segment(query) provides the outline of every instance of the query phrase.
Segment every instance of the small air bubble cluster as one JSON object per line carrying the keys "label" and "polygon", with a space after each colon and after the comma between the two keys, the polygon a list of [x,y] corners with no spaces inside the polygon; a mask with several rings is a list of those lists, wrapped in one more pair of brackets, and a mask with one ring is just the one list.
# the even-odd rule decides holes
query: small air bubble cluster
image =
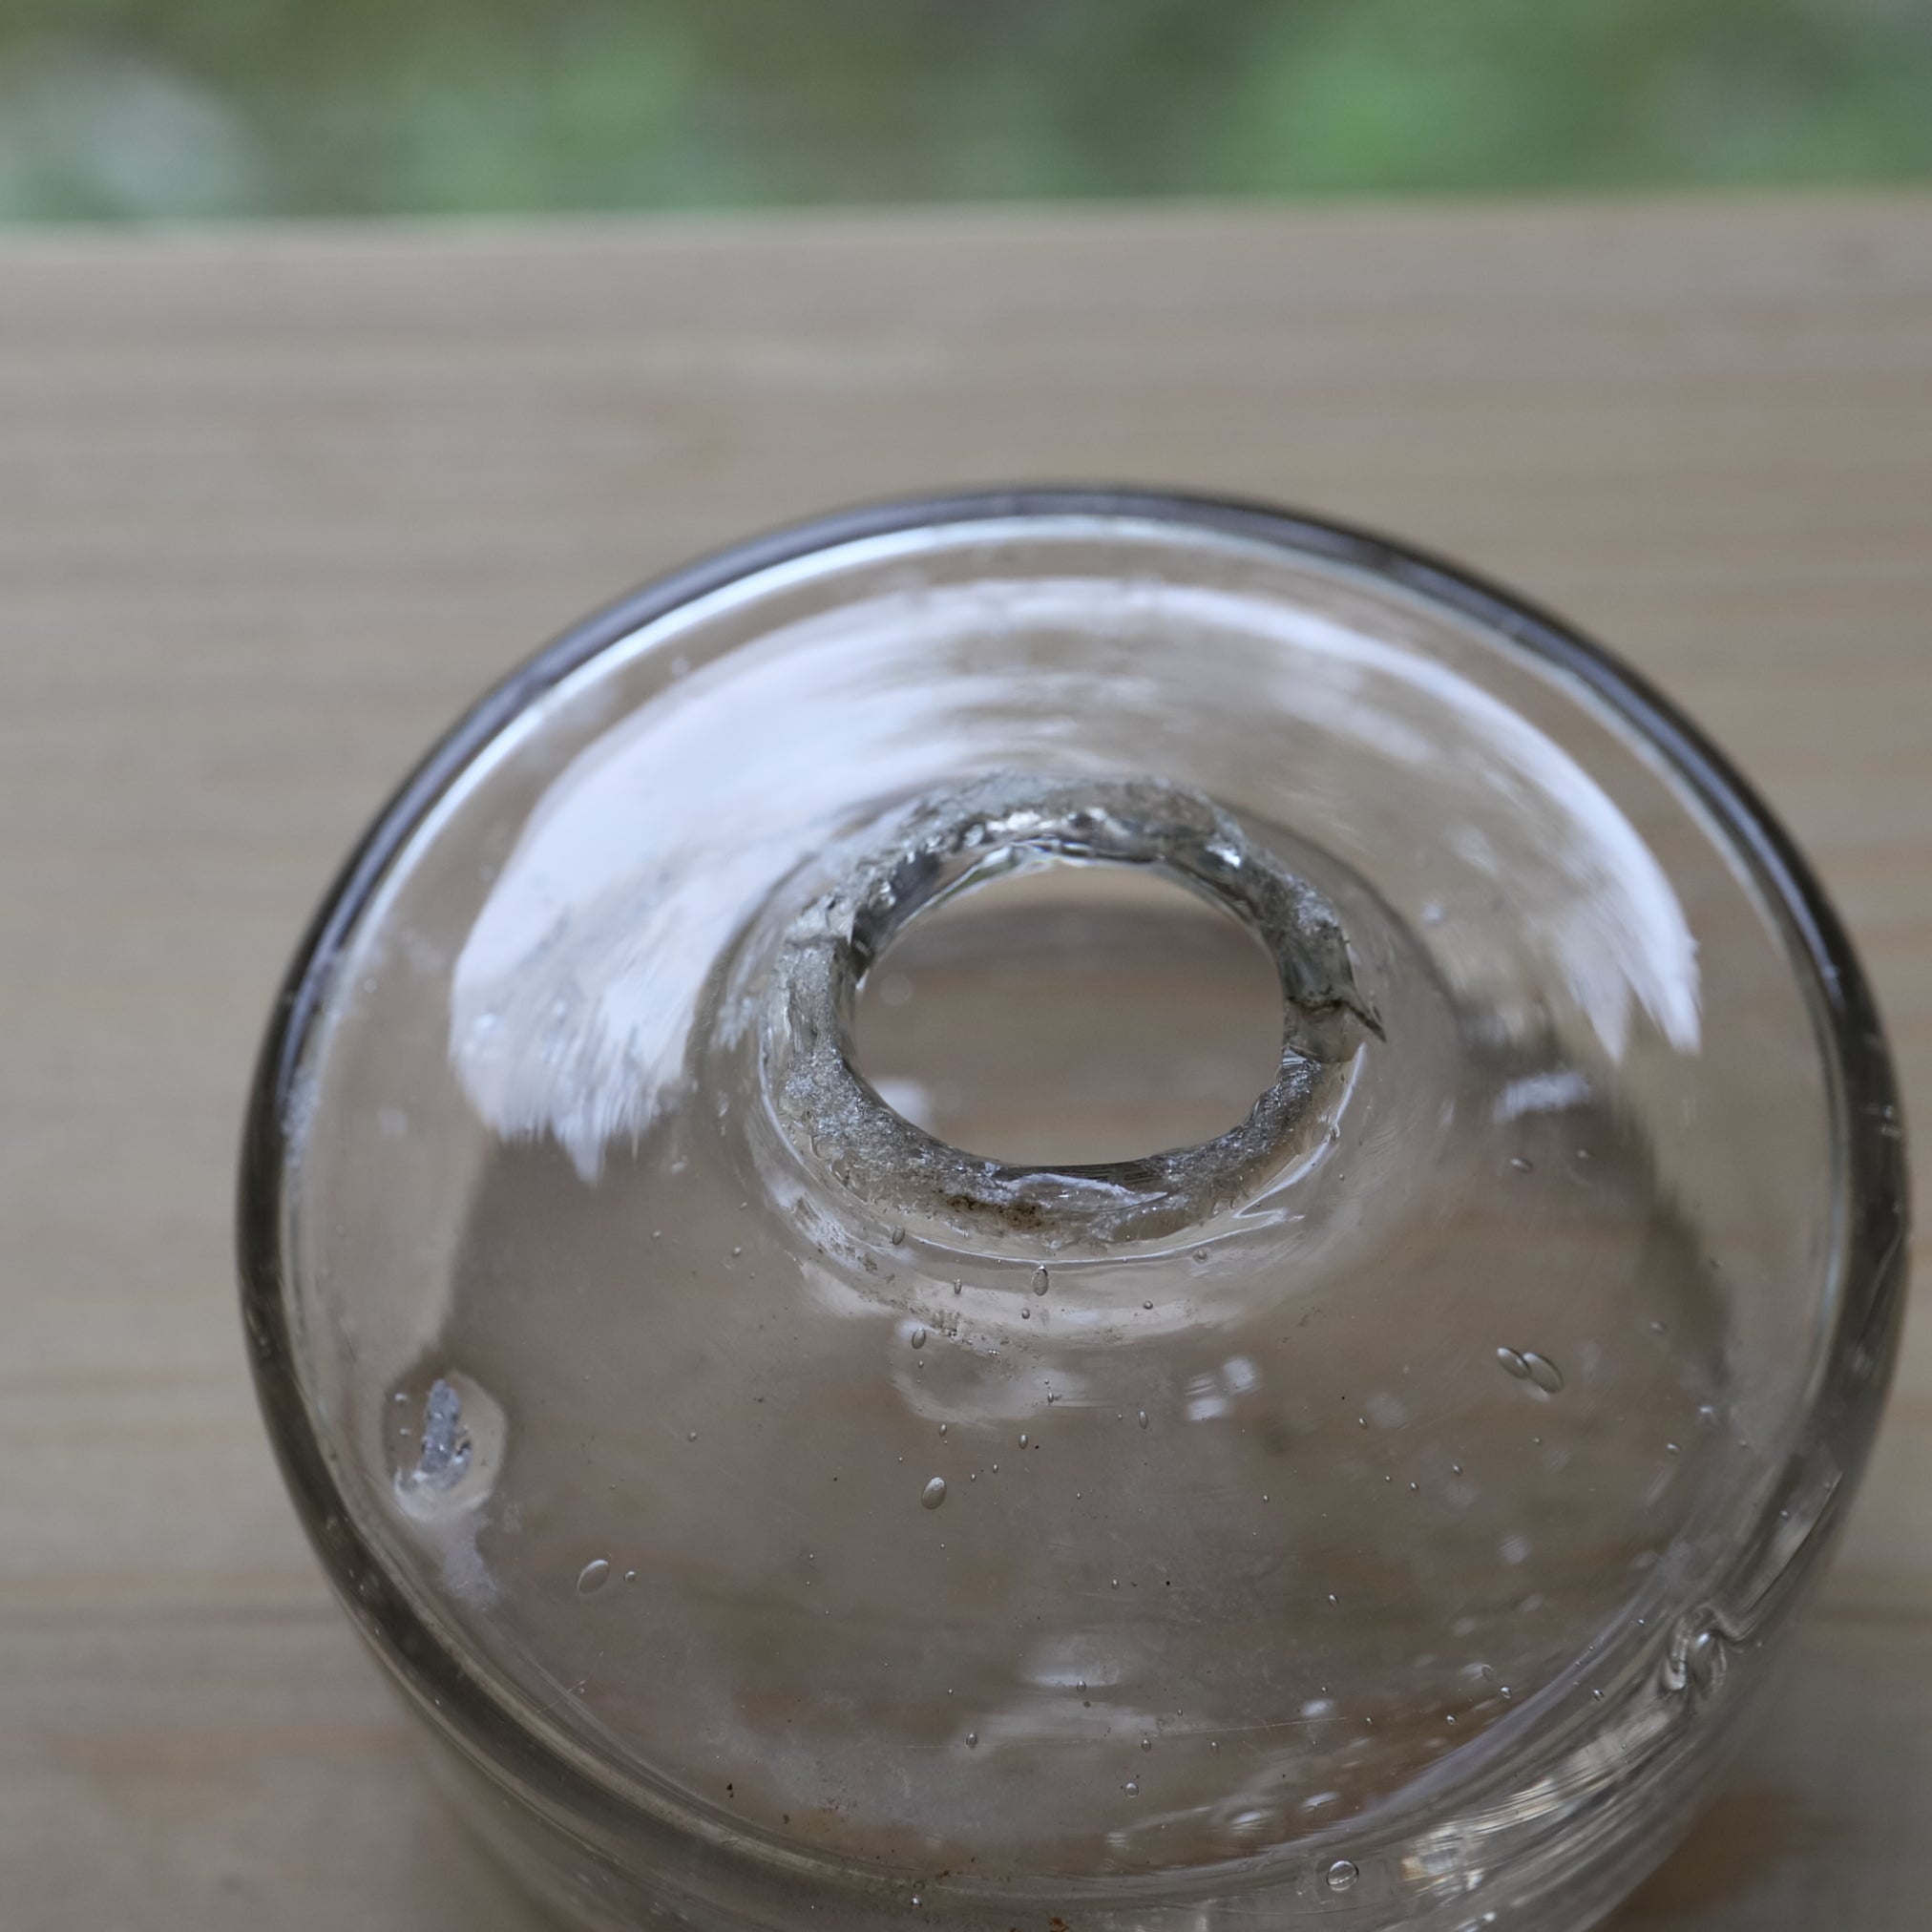
{"label": "small air bubble cluster", "polygon": [[1521,1352],[1502,1345],[1495,1351],[1498,1362],[1512,1377],[1530,1381],[1544,1394],[1555,1395],[1564,1387],[1564,1379],[1557,1365],[1546,1357],[1535,1352]]}

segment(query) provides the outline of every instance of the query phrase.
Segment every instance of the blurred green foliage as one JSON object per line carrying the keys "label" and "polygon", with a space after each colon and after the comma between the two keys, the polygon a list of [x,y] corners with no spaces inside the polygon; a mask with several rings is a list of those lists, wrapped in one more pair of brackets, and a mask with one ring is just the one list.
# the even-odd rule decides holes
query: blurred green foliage
{"label": "blurred green foliage", "polygon": [[160,219],[215,215],[510,212],[978,199],[1628,187],[1657,184],[1864,181],[1932,178],[1932,0],[560,0],[545,8],[495,0],[0,0],[0,218]]}

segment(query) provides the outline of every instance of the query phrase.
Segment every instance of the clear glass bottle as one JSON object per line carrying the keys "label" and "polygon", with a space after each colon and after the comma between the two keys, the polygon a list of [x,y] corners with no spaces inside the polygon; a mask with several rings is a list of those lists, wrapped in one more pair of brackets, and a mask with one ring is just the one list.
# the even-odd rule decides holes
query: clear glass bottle
{"label": "clear glass bottle", "polygon": [[1584,1926],[1658,1860],[1716,1768],[1862,1466],[1897,1340],[1906,1209],[1897,1101],[1878,1019],[1842,932],[1784,836],[1695,731],[1604,654],[1506,594],[1385,542],[1270,511],[1148,494],[1033,492],[888,505],[763,539],[643,590],[552,646],[457,725],[376,822],[304,941],[270,1027],[247,1125],[240,1212],[244,1304],[269,1429],[332,1581],[433,1740],[432,1761],[532,1890],[593,1925],[1197,1928]]}

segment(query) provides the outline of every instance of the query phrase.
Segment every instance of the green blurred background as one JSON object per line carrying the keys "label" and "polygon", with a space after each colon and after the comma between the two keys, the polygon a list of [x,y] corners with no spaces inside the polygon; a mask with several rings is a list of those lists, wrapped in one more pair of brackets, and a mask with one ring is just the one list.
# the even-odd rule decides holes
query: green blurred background
{"label": "green blurred background", "polygon": [[492,0],[0,0],[0,220],[159,220],[219,216],[572,211],[966,199],[1438,192],[1899,180],[1932,177],[1932,0],[557,0],[547,8]]}

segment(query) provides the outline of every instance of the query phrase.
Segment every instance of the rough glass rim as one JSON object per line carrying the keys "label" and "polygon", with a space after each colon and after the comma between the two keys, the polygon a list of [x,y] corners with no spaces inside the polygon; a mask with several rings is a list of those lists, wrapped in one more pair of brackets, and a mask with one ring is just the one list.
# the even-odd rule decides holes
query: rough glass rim
{"label": "rough glass rim", "polygon": [[[430,1622],[355,1522],[326,1454],[295,1358],[285,1245],[291,1093],[337,959],[401,852],[475,757],[531,704],[645,625],[782,565],[878,538],[982,524],[1102,519],[1242,541],[1353,571],[1424,599],[1501,635],[1613,713],[1697,800],[1778,920],[1815,1016],[1832,1089],[1837,1238],[1817,1283],[1828,1331],[1796,1412],[1811,1432],[1827,1432],[1840,1475],[1796,1549],[1777,1549],[1779,1504],[1802,1479],[1796,1451],[1766,1487],[1758,1517],[1733,1544],[1726,1579],[1766,1585],[1748,1604],[1778,1599],[1816,1568],[1868,1450],[1902,1322],[1907,1189],[1897,1085],[1876,1004],[1842,923],[1789,835],[1726,757],[1646,680],[1568,623],[1480,576],[1403,543],[1323,518],[1237,499],[1125,488],[1041,487],[897,498],[792,524],[669,572],[576,624],[502,680],[462,716],[404,781],[350,852],[299,944],[270,1013],[244,1115],[236,1208],[241,1300],[257,1393],[283,1476],[332,1586],[358,1628],[431,1725],[473,1762],[514,1766],[514,1780],[556,1812],[616,1834],[705,1827],[692,1811],[676,1819],[594,1753],[531,1725]],[[1228,1872],[1109,1882],[1108,1897],[1179,1902],[1239,1879]],[[849,1863],[771,1844],[763,1858],[798,1875],[857,1876]],[[1606,1851],[1588,1831],[1577,1846],[1582,1866],[1601,1869]]]}

